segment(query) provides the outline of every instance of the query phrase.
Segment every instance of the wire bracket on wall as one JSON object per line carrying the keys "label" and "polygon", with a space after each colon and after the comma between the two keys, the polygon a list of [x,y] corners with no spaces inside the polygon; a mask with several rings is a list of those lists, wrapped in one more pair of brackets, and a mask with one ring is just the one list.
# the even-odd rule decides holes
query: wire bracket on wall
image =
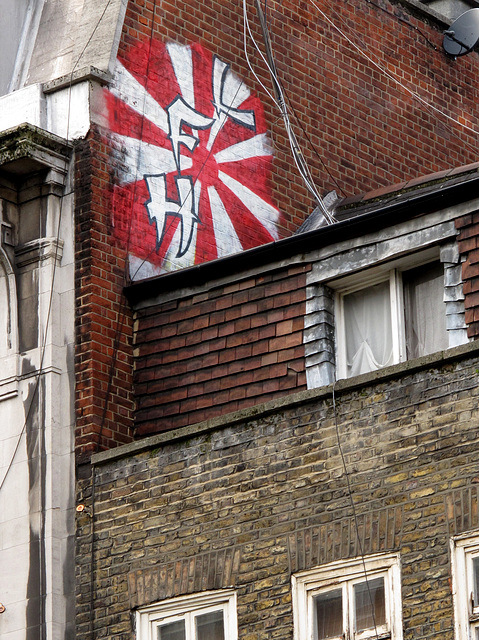
{"label": "wire bracket on wall", "polygon": [[467,11],[461,15],[453,22],[448,30],[444,32],[443,46],[445,51],[450,57],[455,58],[468,54],[476,48],[479,42],[479,8],[474,8]]}

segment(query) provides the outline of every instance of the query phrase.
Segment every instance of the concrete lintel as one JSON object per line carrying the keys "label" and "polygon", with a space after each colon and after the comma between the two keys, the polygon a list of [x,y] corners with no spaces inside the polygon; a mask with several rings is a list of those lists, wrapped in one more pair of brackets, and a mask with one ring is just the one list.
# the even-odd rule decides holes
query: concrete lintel
{"label": "concrete lintel", "polygon": [[434,24],[440,28],[445,26],[449,26],[451,22],[448,18],[444,16],[435,10],[423,3],[417,0],[399,0],[400,4],[404,5],[411,9],[414,15],[421,16],[427,16]]}
{"label": "concrete lintel", "polygon": [[258,420],[281,410],[288,410],[296,406],[325,398],[332,397],[333,393],[337,396],[347,393],[357,388],[364,388],[419,371],[433,367],[439,367],[447,363],[479,355],[479,340],[394,365],[372,372],[346,379],[342,379],[326,386],[299,392],[262,404],[257,405],[226,415],[217,417],[210,420],[157,434],[138,441],[92,455],[91,461],[93,466],[97,466],[108,463],[114,460],[131,456],[185,439],[192,438],[217,430],[253,420]]}
{"label": "concrete lintel", "polygon": [[66,173],[67,165],[73,146],[63,139],[30,124],[24,123],[18,126],[0,133],[0,170],[12,175],[24,176],[45,168],[54,169],[62,174]]}
{"label": "concrete lintel", "polygon": [[108,85],[112,82],[113,77],[111,73],[102,70],[92,66],[88,66],[77,70],[72,73],[64,75],[56,79],[47,82],[42,85],[42,90],[44,94],[47,94],[55,92],[61,89],[67,88],[79,83],[87,81],[96,82],[103,86]]}

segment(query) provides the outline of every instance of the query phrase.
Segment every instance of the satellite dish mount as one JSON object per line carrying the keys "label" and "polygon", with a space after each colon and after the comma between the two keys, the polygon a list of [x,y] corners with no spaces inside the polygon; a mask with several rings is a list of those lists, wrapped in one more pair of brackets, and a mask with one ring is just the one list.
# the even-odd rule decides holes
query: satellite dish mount
{"label": "satellite dish mount", "polygon": [[446,53],[454,59],[460,56],[466,55],[475,49],[479,42],[479,8],[475,8],[467,11],[457,18],[451,25],[448,30],[444,32],[443,46]]}

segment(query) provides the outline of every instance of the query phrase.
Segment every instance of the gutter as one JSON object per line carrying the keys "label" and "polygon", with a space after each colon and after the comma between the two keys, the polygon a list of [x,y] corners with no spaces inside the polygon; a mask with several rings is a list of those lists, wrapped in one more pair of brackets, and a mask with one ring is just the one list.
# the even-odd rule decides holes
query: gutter
{"label": "gutter", "polygon": [[172,291],[185,287],[194,287],[216,278],[220,273],[222,277],[234,274],[246,269],[257,268],[274,261],[285,260],[295,255],[307,252],[336,242],[370,233],[403,221],[468,201],[479,196],[479,172],[477,170],[458,177],[435,182],[433,186],[416,188],[402,193],[398,196],[398,192],[389,195],[389,201],[372,202],[343,210],[339,203],[336,215],[348,217],[334,224],[289,237],[222,258],[158,276],[138,281],[124,288],[124,292],[128,300],[133,307],[161,293]]}

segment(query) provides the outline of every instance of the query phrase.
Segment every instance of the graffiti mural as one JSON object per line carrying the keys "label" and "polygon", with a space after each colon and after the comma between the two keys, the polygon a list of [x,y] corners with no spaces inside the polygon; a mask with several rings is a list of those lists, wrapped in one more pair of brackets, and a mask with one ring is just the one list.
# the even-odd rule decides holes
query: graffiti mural
{"label": "graffiti mural", "polygon": [[278,209],[272,204],[270,181],[272,157],[262,105],[259,100],[231,70],[229,65],[199,45],[183,46],[173,43],[148,42],[132,49],[125,58],[117,60],[114,82],[105,93],[111,139],[115,150],[112,164],[116,173],[111,205],[114,236],[128,248],[131,278],[138,279],[197,264],[257,246],[277,239]]}

